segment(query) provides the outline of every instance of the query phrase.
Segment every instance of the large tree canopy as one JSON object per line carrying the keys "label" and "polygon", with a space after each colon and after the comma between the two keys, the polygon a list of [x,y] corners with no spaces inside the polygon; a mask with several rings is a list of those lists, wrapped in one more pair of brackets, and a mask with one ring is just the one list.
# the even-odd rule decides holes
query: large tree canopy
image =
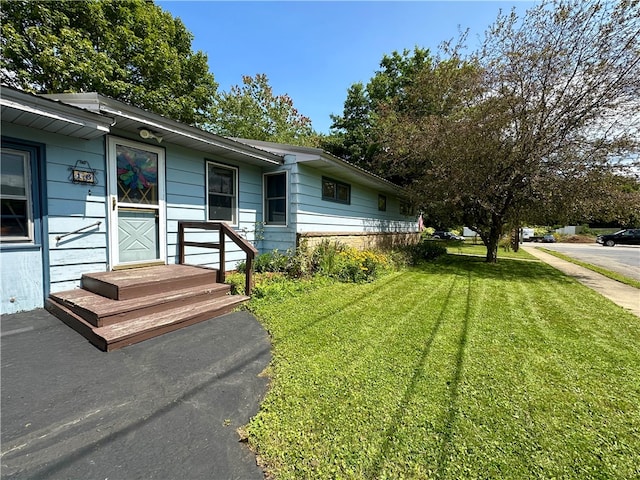
{"label": "large tree canopy", "polygon": [[197,124],[206,121],[218,87],[209,71],[206,54],[191,51],[192,35],[188,32],[182,22],[152,3],[144,0],[32,1],[1,1],[2,30],[0,68],[1,83],[36,93],[85,92],[94,91],[190,124]]}
{"label": "large tree canopy", "polygon": [[236,85],[231,87],[230,91],[222,93],[217,101],[212,117],[213,121],[207,128],[220,135],[258,140],[310,146],[316,143],[317,135],[313,132],[310,119],[299,113],[294,106],[291,98],[287,94],[275,95],[266,74],[258,74],[254,77],[244,75],[242,86]]}
{"label": "large tree canopy", "polygon": [[629,220],[640,208],[638,181],[638,129],[640,122],[640,12],[638,0],[605,1],[557,0],[541,2],[519,19],[514,13],[499,16],[479,50],[463,58],[459,50],[445,51],[441,57],[425,64],[401,98],[393,98],[381,107],[378,130],[381,152],[378,158],[385,170],[400,176],[432,216],[459,221],[477,231],[487,246],[487,261],[495,261],[498,241],[505,230],[523,221],[550,218],[572,220],[608,215],[620,221]]}
{"label": "large tree canopy", "polygon": [[379,167],[372,161],[378,149],[376,130],[378,119],[378,111],[381,105],[393,99],[399,107],[407,91],[417,75],[431,60],[428,50],[416,47],[413,51],[405,50],[400,53],[396,51],[382,57],[379,69],[365,86],[360,82],[353,84],[348,90],[342,115],[332,115],[331,135],[323,139],[322,146],[332,153],[364,168],[374,171]]}

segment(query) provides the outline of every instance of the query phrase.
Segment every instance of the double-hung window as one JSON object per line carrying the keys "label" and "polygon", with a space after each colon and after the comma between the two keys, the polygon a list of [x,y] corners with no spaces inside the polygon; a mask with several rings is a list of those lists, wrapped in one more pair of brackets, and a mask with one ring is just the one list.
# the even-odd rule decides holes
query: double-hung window
{"label": "double-hung window", "polygon": [[1,205],[0,240],[5,241],[33,241],[33,217],[31,201],[30,180],[30,157],[29,152],[3,148],[1,152],[0,171],[0,201]]}
{"label": "double-hung window", "polygon": [[287,176],[286,172],[279,172],[281,173],[267,174],[264,175],[265,225],[276,225],[287,226]]}
{"label": "double-hung window", "polygon": [[237,194],[238,188],[238,169],[236,168],[208,161],[207,164],[207,219],[210,221],[223,221],[233,224],[237,224],[238,218],[238,198]]}

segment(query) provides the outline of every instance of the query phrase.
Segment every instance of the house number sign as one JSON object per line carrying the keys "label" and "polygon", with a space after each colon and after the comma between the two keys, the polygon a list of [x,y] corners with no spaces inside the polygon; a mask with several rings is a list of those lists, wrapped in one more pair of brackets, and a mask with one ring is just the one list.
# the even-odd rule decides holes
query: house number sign
{"label": "house number sign", "polygon": [[74,166],[69,168],[71,171],[71,179],[73,183],[80,184],[87,184],[96,185],[97,181],[96,170],[92,169],[88,161],[78,160]]}

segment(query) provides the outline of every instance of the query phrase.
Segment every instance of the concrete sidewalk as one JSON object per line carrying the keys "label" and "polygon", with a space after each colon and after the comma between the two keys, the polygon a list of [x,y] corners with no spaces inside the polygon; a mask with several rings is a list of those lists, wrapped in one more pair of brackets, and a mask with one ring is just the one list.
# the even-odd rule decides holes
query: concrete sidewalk
{"label": "concrete sidewalk", "polygon": [[2,424],[1,441],[2,457],[1,474],[3,479],[244,479],[264,479],[264,474],[256,464],[255,455],[241,442],[237,430],[256,414],[269,380],[260,374],[270,362],[270,342],[267,334],[253,316],[246,312],[233,313],[109,353],[100,352],[81,336],[43,309],[1,317],[1,388]]}
{"label": "concrete sidewalk", "polygon": [[523,249],[540,260],[559,270],[567,275],[577,279],[581,283],[591,288],[622,307],[630,311],[640,317],[640,290],[608,278],[598,273],[588,269],[563,260],[540,250],[532,245],[521,245]]}

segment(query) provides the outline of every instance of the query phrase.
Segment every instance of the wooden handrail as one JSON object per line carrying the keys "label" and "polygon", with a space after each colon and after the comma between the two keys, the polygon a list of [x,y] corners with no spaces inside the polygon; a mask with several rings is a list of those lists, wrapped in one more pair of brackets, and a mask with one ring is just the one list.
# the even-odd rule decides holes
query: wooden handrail
{"label": "wooden handrail", "polygon": [[[251,292],[253,260],[258,253],[257,249],[245,239],[239,236],[236,231],[224,222],[178,221],[178,241],[179,261],[180,265],[185,263],[185,246],[192,246],[206,248],[219,249],[219,259],[220,267],[218,270],[218,282],[224,283],[225,279],[225,238],[227,237],[243,250],[246,256],[245,285],[245,295],[250,296]],[[186,228],[209,230],[217,230],[219,234],[218,242],[201,242],[185,241],[184,237]]]}

